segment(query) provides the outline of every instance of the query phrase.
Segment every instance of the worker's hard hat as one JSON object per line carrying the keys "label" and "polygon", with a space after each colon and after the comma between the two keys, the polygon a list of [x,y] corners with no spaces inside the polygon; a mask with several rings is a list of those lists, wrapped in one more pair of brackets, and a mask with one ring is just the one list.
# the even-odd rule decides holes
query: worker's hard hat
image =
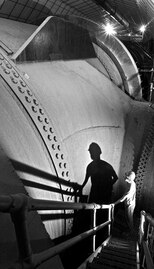
{"label": "worker's hard hat", "polygon": [[102,152],[100,147],[97,143],[93,142],[94,143],[91,143],[88,150],[92,153],[93,152],[98,153],[96,154],[101,154]]}

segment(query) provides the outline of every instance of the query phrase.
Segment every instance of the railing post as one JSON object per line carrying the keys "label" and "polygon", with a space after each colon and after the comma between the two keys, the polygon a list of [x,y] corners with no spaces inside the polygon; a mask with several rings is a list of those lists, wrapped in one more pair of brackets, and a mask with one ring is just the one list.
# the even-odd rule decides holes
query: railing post
{"label": "railing post", "polygon": [[111,230],[113,222],[114,209],[114,205],[111,204],[108,210],[108,220],[111,221],[111,224],[108,225],[108,236],[110,236],[111,232]]}
{"label": "railing post", "polygon": [[11,212],[11,217],[14,224],[17,241],[19,254],[19,263],[22,264],[22,268],[31,269],[33,269],[32,256],[32,251],[30,243],[28,230],[27,223],[28,202],[28,198],[26,195],[22,194],[20,194],[12,196],[13,200],[13,204]]}
{"label": "railing post", "polygon": [[114,211],[115,205],[113,203],[111,206],[111,230],[112,230],[114,219]]}
{"label": "railing post", "polygon": [[140,251],[140,258],[141,264],[144,268],[145,256],[143,247],[143,243],[147,241],[148,237],[148,226],[149,226],[147,221],[146,220],[146,215],[145,211],[141,211],[140,224],[139,231],[139,235]]}
{"label": "railing post", "polygon": [[[18,247],[19,257],[19,261],[10,268],[15,269],[33,269],[37,267],[42,263],[46,261],[79,242],[86,238],[92,237],[93,242],[93,252],[96,252],[96,248],[95,243],[96,233],[106,226],[111,225],[113,217],[113,213],[114,205],[103,205],[83,203],[75,203],[56,201],[47,200],[39,199],[34,199],[23,194],[15,194],[13,195],[5,196],[0,196],[0,212],[10,212],[12,220],[14,224],[16,236]],[[30,243],[28,230],[27,223],[27,215],[28,211],[43,210],[49,210],[49,209],[53,210],[66,209],[80,209],[80,210],[84,209],[91,210],[93,218],[91,222],[92,229],[86,231],[81,234],[58,245],[50,248],[38,254],[33,254]],[[109,209],[109,220],[100,224],[96,226],[97,209]]]}
{"label": "railing post", "polygon": [[[92,251],[95,252],[96,248],[96,234],[94,234],[92,240]],[[92,228],[95,228],[96,226],[96,208],[94,208],[93,211],[93,219]]]}
{"label": "railing post", "polygon": [[139,232],[139,240],[140,246],[142,243],[144,235],[144,231],[145,219],[145,211],[141,211],[140,215],[140,219]]}
{"label": "railing post", "polygon": [[143,265],[144,261],[144,256],[143,243],[142,245],[144,235],[144,231],[145,217],[145,212],[143,211],[141,211],[140,215],[140,219],[139,232],[139,236],[140,252],[140,264]]}

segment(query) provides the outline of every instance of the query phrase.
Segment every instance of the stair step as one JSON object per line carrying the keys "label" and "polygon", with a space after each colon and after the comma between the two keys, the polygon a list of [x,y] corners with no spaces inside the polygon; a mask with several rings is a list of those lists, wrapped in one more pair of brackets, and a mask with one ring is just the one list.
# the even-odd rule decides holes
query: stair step
{"label": "stair step", "polygon": [[[88,264],[86,269],[110,269],[108,268],[113,269],[117,268],[114,266],[108,265],[104,265],[102,266],[98,264]],[[123,269],[124,269],[124,268],[123,267]]]}
{"label": "stair step", "polygon": [[130,258],[135,261],[136,261],[136,254],[134,253],[123,251],[119,251],[118,249],[104,248],[102,252],[105,253],[110,253],[112,256],[116,255],[114,256],[121,257],[126,257],[127,259],[131,259]]}
{"label": "stair step", "polygon": [[95,259],[99,260],[99,264],[100,263],[105,259],[109,259],[108,260],[116,262],[114,261],[116,261],[121,263],[133,265],[135,262],[136,264],[136,260],[133,259],[133,260],[127,257],[123,256],[122,257],[114,255],[112,251],[112,253],[110,252],[102,252],[104,253],[100,253],[102,254],[98,256],[99,257]]}
{"label": "stair step", "polygon": [[120,250],[124,250],[132,252],[136,249],[136,247],[130,244],[124,244],[126,245],[122,244],[118,244],[117,242],[117,245],[114,241],[113,244],[111,241],[108,245],[108,247],[113,248],[113,249],[116,248]]}
{"label": "stair step", "polygon": [[104,269],[104,266],[109,266],[109,268],[113,268],[112,267],[116,269],[116,268],[123,269],[132,269],[136,268],[136,264],[135,263],[133,264],[121,263],[118,261],[113,261],[109,259],[105,259],[104,257],[103,261],[102,259],[100,263],[99,259],[97,262],[93,262],[88,269],[90,268],[93,269],[97,268],[100,269]]}
{"label": "stair step", "polygon": [[102,249],[100,253],[98,253],[97,257],[94,258],[92,262],[87,264],[87,269],[109,269],[107,268],[114,269],[136,269],[137,267],[136,254],[136,236],[132,237],[128,231],[129,231],[127,223],[126,224],[125,212],[123,209],[119,209],[116,214],[111,232],[111,236],[107,244]]}
{"label": "stair step", "polygon": [[[107,265],[103,264],[105,265],[93,264],[88,264],[87,268],[85,269],[110,269],[108,268],[113,269],[119,269],[119,267],[115,267],[115,265],[110,265],[112,264]],[[124,267],[123,269],[125,269]]]}

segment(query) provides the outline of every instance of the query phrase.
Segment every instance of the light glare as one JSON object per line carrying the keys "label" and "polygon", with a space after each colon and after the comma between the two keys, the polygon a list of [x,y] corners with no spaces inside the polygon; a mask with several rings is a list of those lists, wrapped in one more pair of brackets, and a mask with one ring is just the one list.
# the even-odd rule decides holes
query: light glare
{"label": "light glare", "polygon": [[106,27],[105,25],[104,27],[106,34],[111,35],[117,34],[116,33],[116,32],[114,28],[111,24],[107,23]]}
{"label": "light glare", "polygon": [[142,25],[139,30],[143,33],[145,32],[146,28],[146,26],[144,25]]}

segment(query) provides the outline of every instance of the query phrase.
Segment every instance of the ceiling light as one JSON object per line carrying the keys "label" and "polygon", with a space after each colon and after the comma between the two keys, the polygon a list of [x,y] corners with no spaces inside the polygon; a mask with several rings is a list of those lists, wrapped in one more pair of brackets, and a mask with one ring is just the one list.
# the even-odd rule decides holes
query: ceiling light
{"label": "ceiling light", "polygon": [[144,33],[146,29],[146,25],[143,25],[139,28],[140,32]]}
{"label": "ceiling light", "polygon": [[117,34],[116,33],[115,28],[113,27],[114,26],[109,23],[106,23],[108,24],[104,26],[104,27],[106,34],[111,35]]}

